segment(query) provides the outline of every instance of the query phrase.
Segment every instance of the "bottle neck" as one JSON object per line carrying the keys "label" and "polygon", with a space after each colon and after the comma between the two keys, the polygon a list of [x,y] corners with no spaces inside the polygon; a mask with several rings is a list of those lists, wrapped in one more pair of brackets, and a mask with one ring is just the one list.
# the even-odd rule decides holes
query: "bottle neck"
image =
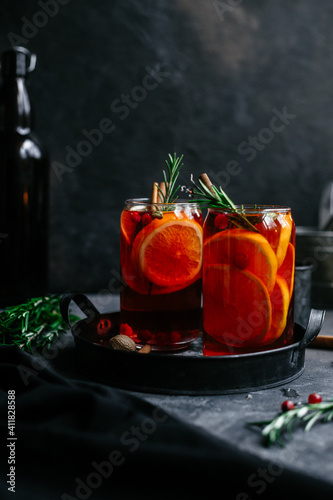
{"label": "bottle neck", "polygon": [[0,130],[13,131],[26,135],[30,133],[32,129],[31,106],[28,91],[26,87],[25,78],[21,77],[9,77],[4,79],[0,94]]}

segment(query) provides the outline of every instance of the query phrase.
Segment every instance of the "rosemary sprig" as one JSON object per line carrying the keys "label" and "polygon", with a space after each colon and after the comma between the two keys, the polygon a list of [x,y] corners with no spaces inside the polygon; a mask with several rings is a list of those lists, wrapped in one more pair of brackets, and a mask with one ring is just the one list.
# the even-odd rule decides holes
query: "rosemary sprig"
{"label": "rosemary sprig", "polygon": [[266,421],[250,422],[246,425],[263,427],[261,433],[265,440],[267,446],[278,444],[284,447],[286,434],[290,436],[296,426],[303,425],[304,427],[304,431],[309,431],[316,422],[320,421],[325,423],[333,420],[333,399],[323,402],[308,404],[299,405],[292,409],[278,415],[271,420]]}
{"label": "rosemary sprig", "polygon": [[223,208],[229,210],[238,211],[235,205],[223,190],[221,186],[218,188],[210,182],[208,177],[205,173],[197,179],[199,184],[196,184],[193,178],[193,175],[191,175],[191,181],[194,186],[193,193],[196,197],[195,202],[208,207],[217,208]]}
{"label": "rosemary sprig", "polygon": [[176,182],[179,175],[180,169],[183,165],[182,161],[183,155],[178,158],[175,152],[173,158],[171,154],[168,155],[170,161],[166,160],[167,172],[163,169],[163,177],[165,185],[165,194],[161,188],[158,188],[160,197],[163,203],[174,203],[177,199],[177,193],[181,186],[176,186]]}
{"label": "rosemary sprig", "polygon": [[196,184],[193,178],[193,174],[191,177],[191,181],[194,185],[193,192],[194,197],[193,201],[206,208],[214,208],[223,209],[232,213],[229,218],[236,227],[245,228],[255,232],[259,232],[258,230],[248,219],[242,212],[231,200],[224,191],[220,185],[218,189],[214,184],[212,184],[206,174],[202,174],[198,179],[198,184]]}
{"label": "rosemary sprig", "polygon": [[[66,332],[66,325],[59,311],[60,295],[55,295],[32,298],[21,304],[11,306],[0,312],[0,345],[15,345],[26,351],[31,352],[52,344],[61,334]],[[79,319],[72,316],[72,320]]]}

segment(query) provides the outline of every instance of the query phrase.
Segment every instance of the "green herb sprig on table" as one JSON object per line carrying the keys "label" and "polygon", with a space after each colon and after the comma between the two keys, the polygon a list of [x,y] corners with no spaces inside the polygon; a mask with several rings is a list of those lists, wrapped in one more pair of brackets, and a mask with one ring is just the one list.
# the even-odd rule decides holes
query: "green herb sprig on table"
{"label": "green herb sprig on table", "polygon": [[[230,212],[232,214],[228,217],[236,227],[244,228],[255,232],[259,232],[257,228],[250,222],[246,216],[242,214],[242,209],[237,207],[231,200],[224,191],[221,186],[218,188],[213,184],[211,182],[207,174],[205,173],[198,178],[198,184],[194,181],[192,175],[191,180],[194,186],[193,191],[194,198],[193,201],[206,208],[212,208],[223,209]],[[262,219],[260,218],[254,222],[257,222]]]}
{"label": "green herb sprig on table", "polygon": [[[66,325],[59,311],[60,297],[59,295],[32,298],[21,304],[11,306],[0,312],[0,345],[15,345],[28,352],[33,352],[44,347],[52,344],[61,334],[66,332]],[[73,315],[72,320],[76,319]]]}
{"label": "green herb sprig on table", "polygon": [[304,431],[309,431],[315,423],[320,421],[326,423],[333,420],[333,401],[332,399],[325,402],[321,402],[312,404],[309,403],[295,406],[294,408],[280,414],[271,420],[264,421],[250,422],[246,425],[253,426],[257,426],[262,427],[261,434],[264,437],[266,445],[269,446],[276,444],[284,446],[286,442],[286,437],[290,436],[296,427],[297,426],[304,425]]}

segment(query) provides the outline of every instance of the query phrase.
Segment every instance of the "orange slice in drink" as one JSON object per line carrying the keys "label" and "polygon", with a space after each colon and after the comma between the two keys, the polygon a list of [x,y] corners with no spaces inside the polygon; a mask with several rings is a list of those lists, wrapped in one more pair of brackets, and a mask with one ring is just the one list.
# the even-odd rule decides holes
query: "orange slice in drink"
{"label": "orange slice in drink", "polygon": [[280,226],[276,213],[268,213],[263,216],[262,221],[256,224],[255,226],[259,231],[267,240],[275,253],[279,242]]}
{"label": "orange slice in drink", "polygon": [[150,293],[151,285],[149,281],[143,274],[137,262],[133,262],[129,257],[122,265],[122,277],[129,286],[133,290],[141,294],[146,295]]}
{"label": "orange slice in drink", "polygon": [[271,328],[268,334],[264,340],[264,343],[269,343],[273,342],[279,338],[283,332],[286,326],[287,322],[288,311],[290,299],[289,291],[289,287],[285,279],[278,275],[277,276],[275,285],[270,297],[271,301],[272,309],[272,321]]}
{"label": "orange slice in drink", "polygon": [[239,269],[249,271],[261,279],[270,293],[273,289],[277,270],[277,258],[266,238],[260,234],[243,229],[232,229],[230,230],[222,231],[209,238],[204,245],[204,258],[207,264],[231,264]]}
{"label": "orange slice in drink", "polygon": [[146,227],[150,229],[149,234],[143,233],[137,243],[133,245],[132,254],[134,259],[138,259],[143,275],[154,284],[163,287],[187,287],[200,272],[202,259],[202,229],[200,225],[194,221],[187,218],[172,220],[168,217],[164,218],[154,225],[154,221]]}
{"label": "orange slice in drink", "polygon": [[287,249],[286,254],[281,266],[279,267],[277,272],[280,276],[284,278],[288,285],[289,289],[289,296],[291,297],[293,292],[294,286],[294,279],[295,257],[295,249],[293,244],[289,242]]}
{"label": "orange slice in drink", "polygon": [[174,221],[178,221],[176,214],[173,212],[163,212],[163,219],[154,218],[151,222],[141,229],[135,237],[132,248],[131,253],[131,257],[132,261],[138,260],[138,256],[140,247],[142,243],[151,233],[162,225],[163,225],[167,222]]}
{"label": "orange slice in drink", "polygon": [[136,223],[131,216],[131,211],[126,211],[124,210],[121,215],[120,224],[121,236],[125,241],[127,245],[131,245],[134,239],[137,225],[137,221]]}
{"label": "orange slice in drink", "polygon": [[267,240],[276,254],[278,263],[278,267],[280,267],[285,257],[292,232],[293,222],[290,213],[281,213],[277,215],[273,213],[272,214],[268,213],[263,218],[262,222],[256,224],[256,227]]}
{"label": "orange slice in drink", "polygon": [[136,292],[142,295],[157,295],[168,294],[176,292],[183,289],[185,286],[189,286],[200,278],[201,278],[201,272],[199,271],[197,275],[189,282],[185,285],[183,284],[179,284],[176,286],[169,287],[156,285],[150,282],[143,273],[141,269],[138,261],[133,263],[130,259],[122,266],[122,277],[129,286]]}
{"label": "orange slice in drink", "polygon": [[223,264],[217,264],[206,267],[203,277],[204,303],[204,312],[203,325],[206,332],[220,342],[231,346],[242,347],[259,345],[271,327],[271,301],[266,287],[260,279],[248,270],[241,270],[231,265]]}
{"label": "orange slice in drink", "polygon": [[[152,285],[142,272],[138,258],[138,251],[141,244],[145,237],[162,223],[171,220],[176,220],[177,218],[173,212],[166,212],[163,217],[163,219],[155,219],[150,223],[144,227],[135,235],[136,228],[134,229],[134,233],[132,235],[133,225],[129,219],[130,211],[125,217],[121,219],[121,233],[120,244],[121,248],[120,257],[121,262],[122,276],[126,283],[135,291],[145,295],[153,293]],[[134,242],[129,240],[134,237]]]}
{"label": "orange slice in drink", "polygon": [[291,216],[290,214],[279,214],[278,220],[281,226],[280,231],[278,244],[276,249],[276,253],[278,265],[279,268],[281,266],[285,258],[290,240],[291,235],[293,226]]}

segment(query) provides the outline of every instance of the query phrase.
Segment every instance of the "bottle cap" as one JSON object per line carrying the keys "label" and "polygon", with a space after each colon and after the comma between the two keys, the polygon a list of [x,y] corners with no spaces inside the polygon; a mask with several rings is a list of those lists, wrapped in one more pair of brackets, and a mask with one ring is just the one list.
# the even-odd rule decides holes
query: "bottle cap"
{"label": "bottle cap", "polygon": [[1,64],[2,76],[5,77],[25,76],[34,70],[36,65],[36,55],[31,53],[30,51],[23,47],[14,47],[3,52],[1,56]]}

